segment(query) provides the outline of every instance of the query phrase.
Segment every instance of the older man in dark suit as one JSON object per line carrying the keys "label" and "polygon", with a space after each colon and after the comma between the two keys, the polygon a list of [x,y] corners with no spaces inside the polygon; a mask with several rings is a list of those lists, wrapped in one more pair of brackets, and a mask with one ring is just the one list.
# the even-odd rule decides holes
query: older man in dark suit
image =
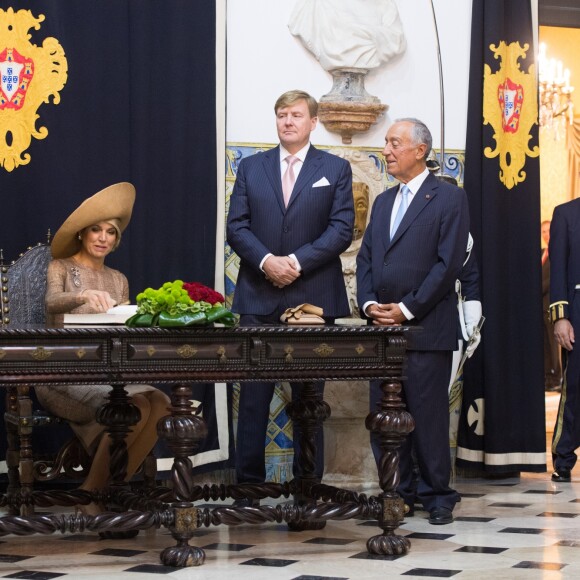
{"label": "older man in dark suit", "polygon": [[561,396],[552,443],[552,456],[554,469],[552,480],[558,482],[571,482],[571,472],[577,461],[576,450],[580,445],[580,352],[575,346],[575,334],[580,327],[580,198],[555,207],[550,228],[549,251],[551,265],[550,284],[550,314],[554,327],[554,337],[563,350],[562,364],[564,371]]}
{"label": "older man in dark suit", "polygon": [[[383,325],[401,324],[420,327],[409,335],[406,379],[403,383],[404,400],[416,423],[415,429],[400,450],[400,483],[397,490],[413,514],[414,502],[417,497],[430,514],[429,523],[445,524],[453,522],[452,511],[460,496],[449,486],[450,470],[448,390],[453,350],[457,347],[458,331],[458,313],[454,287],[461,270],[468,238],[469,218],[467,199],[464,191],[429,174],[426,164],[432,141],[428,128],[415,118],[399,119],[388,129],[384,152],[388,172],[401,183],[376,198],[357,262],[358,303],[364,313],[374,324]],[[379,383],[374,380],[371,384],[371,410],[375,409],[381,395]],[[412,448],[416,453],[420,474],[416,492],[413,480]],[[371,438],[375,459],[381,457],[377,437],[373,434]]]}
{"label": "older man in dark suit", "polygon": [[[227,224],[227,240],[241,260],[232,309],[241,315],[240,324],[245,325],[279,324],[282,313],[289,307],[310,303],[323,308],[325,320],[329,322],[350,313],[343,277],[340,255],[352,241],[354,217],[351,168],[347,161],[317,149],[310,144],[310,135],[317,125],[317,101],[304,91],[291,91],[282,95],[275,104],[276,122],[280,146],[244,159],[240,164],[231,198]],[[259,483],[265,480],[265,452],[264,445],[270,404],[274,383],[244,383],[241,387],[239,408],[236,459],[237,483]],[[322,433],[317,438],[318,453],[316,475],[322,477]],[[297,397],[301,385],[293,385],[293,398]],[[296,451],[297,432],[294,437]]]}

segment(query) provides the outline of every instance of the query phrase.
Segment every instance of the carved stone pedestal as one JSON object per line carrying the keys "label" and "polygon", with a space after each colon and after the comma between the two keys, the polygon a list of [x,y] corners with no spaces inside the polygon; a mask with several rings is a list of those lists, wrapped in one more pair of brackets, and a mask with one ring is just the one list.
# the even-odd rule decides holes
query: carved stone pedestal
{"label": "carved stone pedestal", "polygon": [[368,71],[364,69],[341,68],[330,71],[333,77],[333,85],[331,91],[320,98],[318,116],[328,131],[341,133],[343,144],[352,144],[352,134],[366,132],[383,114],[387,109],[386,105],[381,104],[380,99],[367,93],[364,86],[364,79]]}
{"label": "carved stone pedestal", "polygon": [[352,134],[366,132],[383,114],[387,109],[387,105],[381,104],[371,104],[352,102],[320,102],[318,113],[319,118],[328,131],[335,132],[341,134],[343,144],[352,144]]}
{"label": "carved stone pedestal", "polygon": [[332,410],[332,415],[324,422],[325,462],[324,481],[330,485],[379,490],[377,469],[370,446],[369,433],[363,424],[369,411],[369,390],[367,381],[350,381],[348,382],[327,382],[325,386],[325,398]]}

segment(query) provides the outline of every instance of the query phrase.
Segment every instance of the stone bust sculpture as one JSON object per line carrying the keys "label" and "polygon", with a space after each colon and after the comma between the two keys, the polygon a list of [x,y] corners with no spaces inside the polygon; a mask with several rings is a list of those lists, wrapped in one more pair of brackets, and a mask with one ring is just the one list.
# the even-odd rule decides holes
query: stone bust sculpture
{"label": "stone bust sculpture", "polygon": [[305,47],[311,51],[325,70],[330,71],[339,68],[350,68],[368,70],[376,68],[405,51],[406,43],[396,3],[392,0],[298,0],[290,18],[289,27],[291,33],[300,38]]}

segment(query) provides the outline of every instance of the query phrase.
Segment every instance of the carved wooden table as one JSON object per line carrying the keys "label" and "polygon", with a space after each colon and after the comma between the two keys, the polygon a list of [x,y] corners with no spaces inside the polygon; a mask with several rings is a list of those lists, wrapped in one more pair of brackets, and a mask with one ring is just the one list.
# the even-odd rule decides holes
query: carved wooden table
{"label": "carved wooden table", "polygon": [[[328,519],[341,520],[355,517],[376,519],[383,532],[368,539],[367,548],[371,554],[406,554],[411,546],[409,540],[394,533],[404,517],[404,503],[395,490],[399,480],[397,449],[415,425],[400,398],[401,380],[406,344],[407,327],[330,326],[324,327],[260,327],[177,329],[111,327],[93,328],[44,328],[0,329],[0,386],[8,389],[8,410],[18,397],[26,399],[29,385],[67,385],[112,384],[109,402],[99,411],[98,420],[106,426],[112,439],[110,486],[95,495],[85,491],[37,491],[33,485],[29,417],[22,418],[18,441],[9,441],[7,460],[18,485],[12,484],[0,498],[0,506],[10,512],[0,518],[0,535],[92,531],[106,537],[119,537],[154,527],[167,527],[177,543],[161,552],[162,564],[177,567],[202,565],[205,551],[188,543],[201,526],[286,522],[292,530],[321,529]],[[206,424],[191,405],[191,383],[258,380],[304,382],[303,396],[289,405],[288,415],[301,426],[301,478],[282,483],[198,486],[193,484],[191,459],[206,433]],[[315,434],[331,411],[313,387],[318,380],[357,380],[382,379],[383,396],[378,408],[367,416],[366,428],[379,433],[383,454],[379,469],[380,496],[372,497],[322,484],[315,476]],[[158,435],[165,440],[174,457],[170,486],[135,492],[124,481],[127,458],[125,438],[130,426],[136,424],[140,415],[125,391],[124,384],[141,383],[172,383],[170,414],[158,423]],[[58,514],[34,515],[34,507],[68,506],[100,500],[111,510],[96,516]],[[293,495],[294,502],[254,507],[195,507],[196,500],[286,498]],[[20,445],[20,474],[14,457]]]}

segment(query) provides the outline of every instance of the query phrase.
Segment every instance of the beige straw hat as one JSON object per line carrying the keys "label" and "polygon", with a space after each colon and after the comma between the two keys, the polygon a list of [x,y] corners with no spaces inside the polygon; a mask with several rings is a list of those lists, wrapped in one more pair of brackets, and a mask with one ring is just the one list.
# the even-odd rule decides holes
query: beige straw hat
{"label": "beige straw hat", "polygon": [[130,220],[136,193],[133,184],[122,182],[105,188],[84,201],[64,222],[53,238],[51,246],[51,253],[54,258],[66,258],[75,254],[81,246],[78,237],[78,233],[85,228],[103,221],[114,220],[119,228],[119,234],[126,228]]}

